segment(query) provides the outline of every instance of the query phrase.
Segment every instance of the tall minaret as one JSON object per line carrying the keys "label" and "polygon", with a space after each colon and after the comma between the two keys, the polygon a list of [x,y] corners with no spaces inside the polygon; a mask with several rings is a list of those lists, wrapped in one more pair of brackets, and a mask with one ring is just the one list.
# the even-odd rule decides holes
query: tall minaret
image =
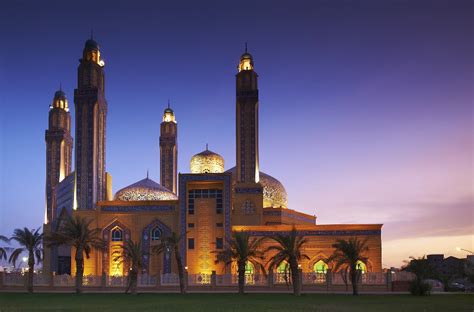
{"label": "tall minaret", "polygon": [[82,56],[78,69],[78,85],[74,95],[75,111],[76,144],[75,155],[75,163],[76,209],[93,209],[98,201],[105,200],[107,188],[105,166],[105,140],[107,105],[104,93],[104,63],[100,57],[100,51],[98,45],[92,38],[86,41]]}
{"label": "tall minaret", "polygon": [[177,192],[177,125],[174,113],[168,102],[168,106],[164,111],[160,132],[160,184],[176,194]]}
{"label": "tall minaret", "polygon": [[259,181],[258,116],[258,87],[257,82],[258,76],[254,69],[253,58],[247,51],[246,45],[245,53],[241,56],[236,77],[236,158],[237,162],[236,167],[236,184],[234,190],[234,195],[232,221],[234,225],[260,225],[263,221],[263,188]]}
{"label": "tall minaret", "polygon": [[65,93],[60,89],[55,93],[54,98],[49,110],[49,126],[45,133],[45,137],[47,150],[46,157],[46,201],[45,224],[52,222],[54,215],[52,204],[52,197],[55,186],[71,173],[71,160],[72,156],[73,140],[70,133],[71,119],[67,99]]}
{"label": "tall minaret", "polygon": [[237,176],[237,181],[245,183],[255,183],[259,182],[259,165],[258,132],[258,89],[257,80],[258,76],[254,69],[253,58],[247,51],[247,45],[244,54],[241,56],[236,77],[236,135],[237,139],[236,144]]}

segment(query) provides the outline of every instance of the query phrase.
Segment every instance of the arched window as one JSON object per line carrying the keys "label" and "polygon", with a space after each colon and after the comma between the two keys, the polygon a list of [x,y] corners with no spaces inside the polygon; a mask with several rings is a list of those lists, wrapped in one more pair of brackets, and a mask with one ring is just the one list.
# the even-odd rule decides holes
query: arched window
{"label": "arched window", "polygon": [[290,269],[289,265],[286,261],[282,261],[284,262],[281,262],[277,268],[277,273],[289,273]]}
{"label": "arched window", "polygon": [[360,270],[362,274],[367,272],[367,267],[365,263],[360,260],[358,260],[357,263],[357,270]]}
{"label": "arched window", "polygon": [[326,273],[328,269],[328,265],[322,260],[320,260],[315,263],[314,263],[313,267],[313,271],[316,273]]}
{"label": "arched window", "polygon": [[152,230],[151,235],[151,239],[155,241],[156,240],[160,240],[162,235],[162,232],[160,228],[156,227]]}
{"label": "arched window", "polygon": [[119,228],[114,228],[112,231],[111,240],[114,241],[123,241],[123,231]]}
{"label": "arched window", "polygon": [[248,275],[254,274],[254,265],[250,262],[248,260],[245,266],[245,274]]}

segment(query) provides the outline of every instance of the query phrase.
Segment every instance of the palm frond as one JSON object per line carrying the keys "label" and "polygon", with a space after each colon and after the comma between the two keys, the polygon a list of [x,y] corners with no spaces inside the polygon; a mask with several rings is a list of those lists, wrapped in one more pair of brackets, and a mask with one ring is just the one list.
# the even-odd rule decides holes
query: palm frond
{"label": "palm frond", "polygon": [[11,254],[9,259],[9,263],[12,263],[15,268],[16,266],[16,262],[18,259],[18,257],[26,250],[23,248],[16,248]]}

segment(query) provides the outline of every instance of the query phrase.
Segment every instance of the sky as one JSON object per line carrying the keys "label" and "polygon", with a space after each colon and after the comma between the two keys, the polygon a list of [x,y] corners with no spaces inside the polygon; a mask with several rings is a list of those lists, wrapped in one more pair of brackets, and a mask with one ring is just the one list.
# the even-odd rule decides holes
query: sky
{"label": "sky", "polygon": [[189,161],[193,155],[205,149],[205,145],[225,158],[225,169],[235,166],[235,77],[239,58],[247,41],[259,76],[260,116],[260,168],[283,182],[289,196],[289,208],[317,216],[317,224],[344,223],[383,223],[383,267],[400,266],[408,257],[436,253],[464,257],[467,253],[455,251],[456,246],[474,251],[473,88],[473,1],[368,1],[191,1],[19,1],[0,3],[0,211],[0,234],[8,235],[17,227],[38,227],[42,225],[45,203],[45,131],[53,95],[61,83],[72,109],[78,62],[92,28],[106,66],[106,97],[108,102],[106,168],[112,174],[114,192],[145,177],[148,169],[152,179],[159,182],[159,125],[169,98],[178,122],[179,172],[189,172]]}

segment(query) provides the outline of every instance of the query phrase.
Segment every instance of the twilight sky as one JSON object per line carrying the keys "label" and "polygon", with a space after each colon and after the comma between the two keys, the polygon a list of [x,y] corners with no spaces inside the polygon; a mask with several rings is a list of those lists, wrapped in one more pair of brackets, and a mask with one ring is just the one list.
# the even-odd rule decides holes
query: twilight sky
{"label": "twilight sky", "polygon": [[0,3],[0,211],[0,234],[9,235],[15,227],[37,227],[42,224],[44,212],[45,164],[44,132],[47,126],[48,108],[61,81],[72,109],[78,59],[92,28],[106,64],[106,96],[109,107],[107,130],[107,170],[113,175],[113,192],[145,177],[148,168],[152,179],[159,181],[158,162],[159,123],[168,98],[177,116],[179,139],[179,172],[189,172],[189,158],[204,149],[206,144],[225,158],[227,169],[235,165],[235,78],[237,62],[247,40],[259,77],[260,101],[260,162],[262,170],[283,182],[289,195],[290,208],[318,216],[318,223],[383,223],[383,266],[400,266],[405,258],[431,253],[442,253],[463,257],[454,247],[474,249],[473,136],[473,54],[473,1],[333,1],[191,1],[114,1],[109,3],[98,1],[19,1]]}

